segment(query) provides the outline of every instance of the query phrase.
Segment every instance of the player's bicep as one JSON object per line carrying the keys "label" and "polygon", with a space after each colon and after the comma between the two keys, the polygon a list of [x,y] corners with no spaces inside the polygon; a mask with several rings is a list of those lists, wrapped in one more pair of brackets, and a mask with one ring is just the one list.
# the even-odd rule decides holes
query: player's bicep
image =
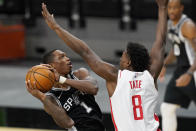
{"label": "player's bicep", "polygon": [[93,52],[88,54],[90,54],[85,60],[93,71],[98,75],[108,81],[112,81],[116,80],[117,76],[118,70],[115,66],[104,61],[98,56]]}
{"label": "player's bicep", "polygon": [[103,78],[108,81],[116,81],[117,79],[118,73],[118,69],[113,65],[103,61],[101,61],[97,63],[97,67],[96,71],[97,69],[97,74]]}
{"label": "player's bicep", "polygon": [[182,31],[182,35],[186,38],[190,40],[194,40],[192,39],[196,38],[196,28],[195,24],[191,21],[188,21],[184,23],[181,30]]}
{"label": "player's bicep", "polygon": [[90,75],[89,71],[85,68],[79,68],[79,69],[74,71],[74,75],[80,80],[87,80],[91,82],[93,84],[97,86],[97,82],[96,79],[95,79]]}

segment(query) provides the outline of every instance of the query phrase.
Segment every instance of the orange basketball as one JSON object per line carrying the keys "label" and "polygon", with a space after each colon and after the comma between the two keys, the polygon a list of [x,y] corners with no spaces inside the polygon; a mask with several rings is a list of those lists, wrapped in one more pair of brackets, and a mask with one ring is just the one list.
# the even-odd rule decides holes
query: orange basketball
{"label": "orange basketball", "polygon": [[36,65],[38,66],[33,66],[28,72],[26,76],[26,81],[30,80],[31,85],[33,86],[34,85],[34,81],[35,83],[37,88],[42,92],[46,92],[50,90],[53,86],[55,81],[55,77],[53,72],[51,71],[46,67],[41,65]]}

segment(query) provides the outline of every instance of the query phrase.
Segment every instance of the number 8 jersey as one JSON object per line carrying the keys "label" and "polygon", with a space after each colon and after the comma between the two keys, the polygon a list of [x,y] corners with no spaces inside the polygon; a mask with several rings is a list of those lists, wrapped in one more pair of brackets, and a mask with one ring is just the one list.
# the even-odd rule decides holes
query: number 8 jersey
{"label": "number 8 jersey", "polygon": [[155,107],[157,103],[158,92],[157,91],[155,87],[154,80],[150,73],[147,70],[143,72],[135,72],[127,70],[122,70],[124,71],[119,70],[117,84],[116,88],[112,97],[110,97],[110,102],[112,118],[115,128],[116,131],[158,131],[159,122],[158,118],[154,112]]}

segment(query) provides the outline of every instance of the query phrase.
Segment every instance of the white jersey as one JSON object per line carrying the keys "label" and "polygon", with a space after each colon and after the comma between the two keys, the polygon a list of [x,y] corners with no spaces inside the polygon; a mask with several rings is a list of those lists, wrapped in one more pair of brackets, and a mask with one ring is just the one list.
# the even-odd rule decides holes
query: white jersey
{"label": "white jersey", "polygon": [[154,110],[157,103],[158,93],[158,92],[155,87],[154,80],[150,73],[147,70],[143,72],[135,72],[127,70],[122,70],[124,71],[119,70],[117,84],[116,88],[112,97],[110,97],[110,102],[112,118],[115,128],[116,131],[158,131],[159,121],[157,116],[155,115]]}

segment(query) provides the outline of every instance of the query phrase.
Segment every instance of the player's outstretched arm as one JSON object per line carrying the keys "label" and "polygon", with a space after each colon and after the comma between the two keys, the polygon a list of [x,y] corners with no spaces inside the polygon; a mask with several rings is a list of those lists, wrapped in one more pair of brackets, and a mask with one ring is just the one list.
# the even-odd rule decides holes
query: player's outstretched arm
{"label": "player's outstretched arm", "polygon": [[58,106],[56,102],[52,97],[48,96],[47,96],[43,93],[38,90],[35,85],[33,86],[32,87],[29,80],[27,83],[26,81],[26,87],[29,93],[31,94],[42,102],[44,106],[45,111],[50,115],[51,115],[54,120],[58,126],[59,126],[65,129],[67,128],[71,128],[74,124],[74,122],[67,114],[64,109]]}
{"label": "player's outstretched arm", "polygon": [[156,81],[162,68],[164,59],[165,48],[166,42],[167,24],[167,8],[168,0],[156,0],[158,7],[158,12],[159,10],[158,17],[158,22],[156,35],[156,39],[153,45],[151,52],[150,51],[151,59],[152,63],[151,64],[150,71],[152,75],[153,76],[155,81]]}
{"label": "player's outstretched arm", "polygon": [[110,64],[105,62],[90,49],[86,43],[79,39],[74,36],[64,29],[59,26],[61,25],[58,25],[53,16],[48,11],[45,4],[43,2],[42,7],[42,14],[46,22],[51,29],[55,31],[60,38],[64,41],[66,45],[70,47],[70,48],[82,57],[96,74],[97,74],[108,81],[116,81],[117,79],[117,70],[114,66]]}

